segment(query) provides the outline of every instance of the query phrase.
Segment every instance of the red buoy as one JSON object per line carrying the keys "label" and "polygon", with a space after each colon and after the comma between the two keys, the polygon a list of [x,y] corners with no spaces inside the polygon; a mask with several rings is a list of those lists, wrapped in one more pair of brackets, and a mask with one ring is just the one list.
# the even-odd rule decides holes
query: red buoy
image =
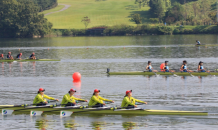
{"label": "red buoy", "polygon": [[162,63],[160,66],[161,71],[162,71],[164,66],[165,66],[165,63]]}
{"label": "red buoy", "polygon": [[75,82],[80,81],[81,77],[81,74],[79,72],[75,72],[72,76],[72,77]]}

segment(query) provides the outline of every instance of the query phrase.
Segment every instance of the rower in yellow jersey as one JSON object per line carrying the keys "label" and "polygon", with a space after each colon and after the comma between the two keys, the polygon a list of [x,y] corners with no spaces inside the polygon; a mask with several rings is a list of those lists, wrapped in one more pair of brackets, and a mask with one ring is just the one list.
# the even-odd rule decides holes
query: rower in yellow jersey
{"label": "rower in yellow jersey", "polygon": [[59,101],[59,100],[52,97],[50,97],[44,94],[45,89],[41,88],[40,88],[37,95],[36,96],[33,102],[34,105],[39,106],[45,105],[48,104],[47,100],[46,99],[54,100]]}
{"label": "rower in yellow jersey", "polygon": [[103,98],[100,96],[99,95],[100,90],[96,89],[95,88],[93,95],[90,100],[88,106],[95,107],[104,107],[102,106],[107,105],[102,101],[107,101],[115,103],[114,102],[114,101],[107,99]]}
{"label": "rower in yellow jersey", "polygon": [[148,103],[140,100],[138,100],[132,97],[132,90],[127,90],[126,93],[126,95],[125,95],[121,105],[121,107],[132,108],[134,108],[138,106],[134,104],[137,102],[138,102],[146,104]]}
{"label": "rower in yellow jersey", "polygon": [[76,99],[73,95],[75,94],[76,90],[72,88],[73,89],[69,89],[71,90],[66,94],[64,95],[62,100],[61,104],[65,104],[61,106],[75,106],[76,102],[76,100],[81,101],[85,101],[86,102],[88,101],[83,99],[77,98]]}

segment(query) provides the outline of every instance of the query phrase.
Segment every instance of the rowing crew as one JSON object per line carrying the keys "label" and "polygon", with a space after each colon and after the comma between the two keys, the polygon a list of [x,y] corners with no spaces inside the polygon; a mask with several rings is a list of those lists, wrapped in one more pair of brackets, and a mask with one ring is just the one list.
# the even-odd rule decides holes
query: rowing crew
{"label": "rowing crew", "polygon": [[[7,59],[8,60],[14,60],[13,55],[12,57],[11,52],[8,52]],[[21,56],[22,58],[22,53],[19,53],[16,57],[15,59],[18,60],[22,60]],[[29,59],[34,59],[35,61],[36,57],[34,52],[30,55]],[[3,60],[4,59],[4,55],[2,54],[0,54],[0,60]]]}
{"label": "rowing crew", "polygon": [[[164,72],[175,72],[175,71],[170,69],[168,65],[168,61],[165,61],[165,63],[162,63],[160,66],[161,71]],[[180,71],[183,72],[193,72],[193,71],[188,69],[187,65],[187,61],[185,60],[184,59],[182,66],[181,64]],[[198,65],[198,69],[196,69],[200,72],[208,72],[210,71],[206,71],[204,67],[203,68],[203,63],[201,60]],[[157,70],[153,70],[153,68],[151,64],[151,61],[148,61],[148,66],[147,64],[146,70],[148,70],[150,72],[159,72]]]}
{"label": "rowing crew", "polygon": [[[93,107],[104,107],[102,106],[107,105],[102,101],[106,101],[114,103],[114,101],[112,100],[107,99],[103,98],[99,95],[100,90],[96,89],[95,89],[93,94],[88,104],[88,106]],[[68,93],[64,95],[61,104],[63,106],[74,106],[76,105],[76,101],[80,101],[87,102],[87,100],[82,99],[74,97],[73,95],[76,93],[76,90],[72,88]],[[127,90],[121,105],[121,107],[133,108],[137,107],[136,102],[140,102],[141,103],[147,104],[148,103],[140,100],[138,100],[132,97],[132,90]],[[45,89],[41,88],[40,88],[37,95],[32,103],[37,106],[42,106],[48,104],[48,101],[46,99],[54,100],[59,101],[59,100],[52,97],[50,97],[44,94]]]}

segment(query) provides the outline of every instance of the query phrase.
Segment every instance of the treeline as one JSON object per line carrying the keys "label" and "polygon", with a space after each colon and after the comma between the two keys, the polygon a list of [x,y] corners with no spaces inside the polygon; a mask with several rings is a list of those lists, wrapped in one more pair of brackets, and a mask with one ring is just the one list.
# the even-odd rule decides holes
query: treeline
{"label": "treeline", "polygon": [[45,19],[43,14],[38,15],[39,9],[37,4],[36,4],[31,0],[0,0],[0,37],[7,38],[14,38],[33,37],[34,35],[43,36],[51,32],[52,24],[53,23],[48,22],[46,18]]}
{"label": "treeline", "polygon": [[155,23],[167,23],[168,25],[175,24],[188,23],[185,25],[207,25],[216,24],[216,8],[213,8],[217,5],[216,4],[214,0],[171,0],[150,0],[149,3],[150,9],[150,13],[152,17],[151,19],[150,17],[150,22]]}
{"label": "treeline", "polygon": [[[182,26],[176,26],[178,27],[173,26],[173,27],[161,25],[160,26],[140,25],[136,27],[128,25],[117,25],[109,27],[104,27],[105,29],[101,31],[95,30],[90,31],[88,28],[88,30],[82,29],[54,29],[51,34],[47,35],[48,37],[51,36],[116,36],[135,35],[163,35],[182,34],[218,34],[218,26],[197,26],[194,28],[186,28]],[[99,28],[98,27],[95,27],[95,28]],[[103,27],[99,27],[100,28],[102,28]]]}
{"label": "treeline", "polygon": [[56,7],[58,4],[57,0],[33,0],[34,2],[34,3],[38,4],[39,8],[39,11],[42,12],[42,11],[50,9]]}

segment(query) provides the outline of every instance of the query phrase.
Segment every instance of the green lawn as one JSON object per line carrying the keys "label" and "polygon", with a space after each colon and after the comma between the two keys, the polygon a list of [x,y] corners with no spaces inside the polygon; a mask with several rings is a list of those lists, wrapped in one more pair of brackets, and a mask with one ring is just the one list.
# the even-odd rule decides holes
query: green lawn
{"label": "green lawn", "polygon": [[[140,9],[138,8],[138,4],[134,4],[135,0],[107,0],[103,1],[87,0],[59,0],[58,3],[72,5],[66,10],[61,12],[55,13],[45,16],[49,21],[53,23],[53,28],[56,29],[70,29],[74,28],[77,29],[81,29],[85,28],[83,23],[81,21],[83,17],[87,16],[91,19],[91,23],[89,24],[88,28],[95,26],[107,25],[108,26],[117,25],[119,24],[136,25],[135,23],[129,20],[131,15],[132,14],[137,13],[141,14],[141,16],[148,19],[149,17],[149,12],[148,14],[149,7],[147,6],[143,7]],[[47,13],[55,11],[60,10],[60,6],[59,6],[55,8],[44,12],[42,13]]]}

